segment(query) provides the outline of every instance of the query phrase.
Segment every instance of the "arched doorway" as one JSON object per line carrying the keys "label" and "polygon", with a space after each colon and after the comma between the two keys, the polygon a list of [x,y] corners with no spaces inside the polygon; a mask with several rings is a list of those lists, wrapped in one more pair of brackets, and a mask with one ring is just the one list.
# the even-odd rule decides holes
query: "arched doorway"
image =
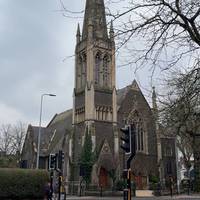
{"label": "arched doorway", "polygon": [[102,167],[100,168],[99,177],[99,186],[103,187],[104,188],[108,187],[108,173],[106,169]]}

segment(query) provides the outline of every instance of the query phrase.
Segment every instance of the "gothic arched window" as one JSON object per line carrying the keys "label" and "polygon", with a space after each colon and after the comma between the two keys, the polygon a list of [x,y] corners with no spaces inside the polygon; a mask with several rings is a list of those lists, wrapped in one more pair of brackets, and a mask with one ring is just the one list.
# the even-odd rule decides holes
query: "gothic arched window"
{"label": "gothic arched window", "polygon": [[145,151],[145,143],[143,122],[139,115],[137,111],[134,111],[134,114],[133,112],[128,120],[128,123],[131,124],[133,124],[136,130],[135,129],[136,133],[136,143],[137,151]]}
{"label": "gothic arched window", "polygon": [[100,79],[99,75],[101,74],[99,74],[101,66],[101,56],[100,52],[98,52],[95,57],[95,73],[94,71],[95,77],[95,83],[98,84],[99,82],[99,77]]}
{"label": "gothic arched window", "polygon": [[137,150],[140,151],[144,151],[144,138],[143,127],[142,120],[139,118],[136,123],[136,132],[137,146]]}
{"label": "gothic arched window", "polygon": [[85,86],[86,80],[86,73],[87,71],[86,66],[87,58],[86,60],[86,56],[84,53],[82,56],[81,71],[81,86]]}
{"label": "gothic arched window", "polygon": [[82,80],[81,82],[82,76],[82,68],[81,70],[82,66],[82,58],[80,55],[78,58],[78,64],[76,70],[77,70],[76,75],[77,73],[76,77],[77,81],[77,88],[81,88],[81,86],[82,82],[81,84]]}
{"label": "gothic arched window", "polygon": [[108,55],[105,55],[103,59],[103,84],[104,86],[108,86],[109,84],[109,75],[110,77],[109,68],[109,59]]}

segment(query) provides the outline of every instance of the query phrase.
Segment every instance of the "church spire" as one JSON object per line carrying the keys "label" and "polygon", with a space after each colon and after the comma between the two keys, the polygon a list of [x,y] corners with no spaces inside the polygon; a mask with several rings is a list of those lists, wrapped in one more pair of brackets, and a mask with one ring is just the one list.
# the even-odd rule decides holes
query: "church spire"
{"label": "church spire", "polygon": [[83,40],[88,38],[88,26],[92,24],[93,26],[93,37],[96,38],[106,39],[108,38],[106,20],[105,11],[104,0],[86,0],[86,5],[85,10],[84,21],[83,25],[82,38]]}
{"label": "church spire", "polygon": [[113,24],[113,20],[111,20],[110,29],[110,38],[113,43],[114,41],[114,31]]}
{"label": "church spire", "polygon": [[81,39],[80,28],[79,24],[78,22],[77,31],[76,37],[77,39],[77,43],[79,43]]}
{"label": "church spire", "polygon": [[153,109],[157,110],[155,109],[157,109],[157,105],[156,100],[157,102],[157,95],[156,97],[155,87],[153,87],[152,98],[152,105]]}
{"label": "church spire", "polygon": [[155,118],[157,119],[158,115],[157,99],[156,90],[155,92],[155,87],[153,87],[152,98],[152,105]]}

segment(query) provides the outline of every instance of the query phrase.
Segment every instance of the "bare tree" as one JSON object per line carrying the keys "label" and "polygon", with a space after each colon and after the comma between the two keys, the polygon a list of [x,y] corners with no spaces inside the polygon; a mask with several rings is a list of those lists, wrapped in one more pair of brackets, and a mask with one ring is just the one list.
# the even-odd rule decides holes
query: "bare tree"
{"label": "bare tree", "polygon": [[0,151],[1,151],[8,155],[9,154],[15,155],[15,154],[19,155],[21,151],[25,136],[26,132],[26,126],[24,123],[20,122],[17,123],[13,125],[9,124],[2,124],[0,130]]}
{"label": "bare tree", "polygon": [[170,127],[173,133],[178,136],[178,146],[183,155],[184,163],[188,172],[191,166],[191,161],[190,159],[193,154],[194,158],[195,178],[196,191],[200,191],[200,168],[199,164],[200,146],[200,142],[197,136],[200,132],[200,72],[200,68],[195,69],[191,70],[184,73],[173,73],[172,78],[168,82],[167,87],[168,85],[168,93],[166,97],[165,101],[162,102],[163,106],[161,114],[161,120],[165,127]]}
{"label": "bare tree", "polygon": [[10,154],[12,151],[12,129],[10,124],[3,124],[0,129],[0,151],[6,154]]}
{"label": "bare tree", "polygon": [[[130,48],[126,48],[131,52],[131,56],[127,62],[129,64],[137,64],[141,65],[148,62],[153,66],[159,66],[163,69],[168,69],[178,63],[187,56],[191,57],[191,63],[198,59],[200,46],[200,0],[136,0],[138,1],[119,0],[118,2],[122,5],[117,11],[108,11],[108,14],[113,17],[116,27],[116,35],[119,40],[119,46],[127,45]],[[116,7],[116,1],[108,0],[109,4],[114,4]]]}
{"label": "bare tree", "polygon": [[13,134],[12,140],[12,144],[14,152],[18,154],[21,152],[23,145],[26,133],[26,124],[22,123],[24,122],[19,121],[17,124],[13,125],[12,130],[12,136]]}
{"label": "bare tree", "polygon": [[192,164],[193,149],[192,144],[193,143],[192,140],[193,138],[189,136],[186,137],[185,135],[182,136],[177,138],[177,146],[180,151],[182,155],[181,157],[185,168],[186,168],[187,174],[189,178],[189,174]]}
{"label": "bare tree", "polygon": [[[109,19],[108,21],[113,20],[114,22],[117,50],[120,49],[125,52],[120,53],[120,66],[127,66],[125,65],[133,66],[136,70],[142,67],[149,67],[153,73],[158,66],[162,70],[167,70],[176,66],[182,67],[199,68],[199,66],[195,64],[199,62],[200,52],[200,0],[118,0],[105,0],[106,8],[106,12]],[[66,7],[63,0],[59,0],[61,5],[61,11],[64,16],[70,18],[83,17],[83,11],[75,12]]]}

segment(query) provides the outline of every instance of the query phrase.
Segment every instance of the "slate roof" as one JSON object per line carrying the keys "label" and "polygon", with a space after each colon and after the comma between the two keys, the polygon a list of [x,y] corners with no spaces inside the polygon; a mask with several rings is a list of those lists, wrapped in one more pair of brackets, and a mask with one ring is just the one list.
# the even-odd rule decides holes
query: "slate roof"
{"label": "slate roof", "polygon": [[65,140],[66,135],[71,133],[72,125],[72,109],[65,111],[59,114],[56,114],[47,127],[49,131],[50,131],[53,133],[51,139],[48,149],[49,154],[57,149],[58,150],[62,149],[62,145],[64,138]]}
{"label": "slate roof", "polygon": [[142,93],[135,79],[132,83],[132,84],[129,85],[123,88],[117,90],[117,105],[120,106],[124,99],[125,99],[126,95],[130,89],[132,89],[136,91],[140,91]]}
{"label": "slate roof", "polygon": [[[46,152],[48,148],[48,144],[50,139],[50,134],[45,127],[41,127],[41,138],[40,142],[41,140],[40,147],[40,154],[43,156],[45,156]],[[32,129],[31,133],[33,140],[34,141],[32,141],[35,146],[36,149],[38,144],[38,143],[39,127],[30,125],[31,131]]]}
{"label": "slate roof", "polygon": [[62,122],[65,122],[64,125],[67,129],[68,128],[71,126],[72,122],[72,109],[68,110],[67,110],[59,114],[56,114],[47,126],[47,127],[51,127],[55,125],[56,127],[58,124],[62,124]]}
{"label": "slate roof", "polygon": [[[33,141],[36,142],[37,145],[39,131],[39,127],[35,126],[33,126],[31,125],[32,130],[33,132],[32,137],[33,135]],[[46,131],[46,128],[45,127],[41,127],[41,141],[48,141],[48,135]]]}
{"label": "slate roof", "polygon": [[117,105],[120,106],[123,100],[124,99],[129,88],[128,87],[130,86],[127,86],[118,90],[117,91]]}
{"label": "slate roof", "polygon": [[[60,144],[61,145],[63,140],[65,136],[71,132],[72,126],[72,109],[71,109],[55,115],[47,126],[48,127],[41,127],[41,136],[40,151],[40,155],[43,156],[48,155],[48,153],[52,151],[56,145]],[[32,143],[34,144],[34,142],[37,149],[38,140],[39,128],[40,127],[36,126],[29,125],[29,130],[31,130]]]}

